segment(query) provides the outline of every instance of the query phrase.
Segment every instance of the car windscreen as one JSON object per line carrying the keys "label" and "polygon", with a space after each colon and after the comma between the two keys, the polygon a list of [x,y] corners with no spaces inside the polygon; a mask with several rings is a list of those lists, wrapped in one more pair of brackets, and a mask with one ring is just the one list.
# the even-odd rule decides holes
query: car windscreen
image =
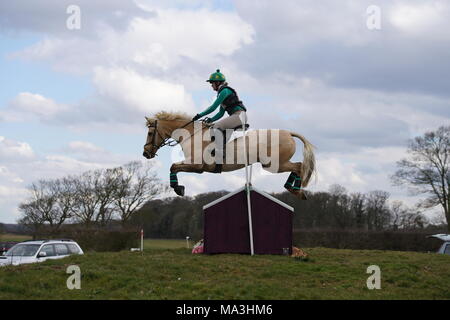
{"label": "car windscreen", "polygon": [[12,248],[6,253],[6,256],[31,256],[35,255],[40,246],[39,244],[19,244],[17,245],[16,245]]}
{"label": "car windscreen", "polygon": [[443,253],[449,255],[450,255],[450,243],[448,243],[448,245],[447,243]]}
{"label": "car windscreen", "polygon": [[5,248],[9,250],[11,248],[18,243],[7,243],[5,246]]}

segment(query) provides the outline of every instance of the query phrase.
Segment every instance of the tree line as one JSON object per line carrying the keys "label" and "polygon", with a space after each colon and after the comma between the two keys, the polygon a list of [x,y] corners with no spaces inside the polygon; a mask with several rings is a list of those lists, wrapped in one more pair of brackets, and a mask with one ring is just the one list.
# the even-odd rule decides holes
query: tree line
{"label": "tree line", "polygon": [[78,224],[87,227],[106,227],[113,221],[120,221],[123,227],[129,222],[133,214],[146,202],[166,192],[167,186],[163,184],[152,169],[151,162],[143,163],[135,161],[116,168],[92,170],[78,175],[72,175],[56,179],[43,179],[31,184],[29,188],[30,197],[19,205],[20,217],[18,222],[34,234],[44,230],[51,233],[57,233],[64,224]]}
{"label": "tree line", "polygon": [[[344,187],[334,184],[327,192],[309,192],[307,201],[302,201],[287,192],[270,194],[278,199],[294,208],[293,224],[295,229],[320,229],[381,231],[386,230],[412,230],[423,229],[430,223],[424,215],[416,208],[407,206],[399,201],[389,202],[389,193],[380,190],[376,190],[366,193],[348,193]],[[187,236],[198,239],[202,237],[203,231],[203,206],[228,193],[227,191],[200,194],[194,197],[174,198],[169,198],[149,201],[142,207],[132,219],[132,222],[143,227],[146,237],[163,238],[183,238]],[[246,202],[241,205],[246,206]]]}

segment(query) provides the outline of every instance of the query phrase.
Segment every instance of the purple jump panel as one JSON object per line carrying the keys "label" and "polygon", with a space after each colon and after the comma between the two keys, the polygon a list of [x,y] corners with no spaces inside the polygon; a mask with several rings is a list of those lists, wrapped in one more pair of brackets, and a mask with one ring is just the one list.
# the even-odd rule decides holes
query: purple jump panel
{"label": "purple jump panel", "polygon": [[249,232],[247,210],[247,202],[245,192],[240,192],[204,210],[204,253],[250,253]]}
{"label": "purple jump panel", "polygon": [[[219,253],[235,253],[246,254],[251,253],[250,245],[247,204],[247,199],[245,189],[217,200],[214,204],[205,206],[204,213],[204,253],[212,254]],[[288,248],[290,255],[292,252],[292,227],[293,211],[280,203],[280,202],[261,192],[252,190],[251,195],[252,219],[253,230],[254,250],[255,254],[283,254],[283,248]]]}

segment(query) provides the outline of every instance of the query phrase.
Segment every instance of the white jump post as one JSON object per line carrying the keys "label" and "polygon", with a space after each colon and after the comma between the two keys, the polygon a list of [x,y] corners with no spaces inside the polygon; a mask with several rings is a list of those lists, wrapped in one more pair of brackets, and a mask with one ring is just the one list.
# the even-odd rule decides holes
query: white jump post
{"label": "white jump post", "polygon": [[252,257],[254,254],[253,231],[252,225],[251,202],[250,196],[251,186],[251,164],[250,167],[250,176],[248,170],[248,166],[246,140],[246,130],[245,126],[246,122],[245,120],[245,116],[241,116],[242,114],[241,112],[240,119],[242,124],[243,132],[243,143],[245,163],[246,185],[247,203],[248,211],[249,231],[250,245],[251,253]]}
{"label": "white jump post", "polygon": [[145,230],[141,229],[141,246],[140,250],[142,254],[143,253],[144,247],[144,231]]}

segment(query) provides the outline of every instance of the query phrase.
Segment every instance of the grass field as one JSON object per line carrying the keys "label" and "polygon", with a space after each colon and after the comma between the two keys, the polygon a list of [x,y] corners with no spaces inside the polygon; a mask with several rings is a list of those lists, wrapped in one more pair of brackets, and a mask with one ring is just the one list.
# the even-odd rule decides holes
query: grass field
{"label": "grass field", "polygon": [[[170,249],[183,248],[187,248],[187,244],[186,240],[174,239],[144,239],[144,249]],[[5,241],[23,241],[32,239],[32,237],[27,235],[5,234],[0,234],[0,242]],[[191,240],[189,240],[189,245],[191,249],[195,243]]]}
{"label": "grass field", "polygon": [[[187,244],[186,240],[172,239],[144,239],[144,250],[149,249],[170,249],[187,248]],[[195,243],[194,242],[190,240],[189,243],[189,247],[192,248]]]}
{"label": "grass field", "polygon": [[[186,240],[146,240],[144,252],[92,253],[36,264],[4,267],[0,268],[0,299],[203,299],[355,299],[450,299],[450,256],[409,252],[343,250],[319,248],[304,249],[311,255],[309,261],[301,261],[285,256],[211,255],[193,255],[186,247]],[[81,290],[67,290],[66,282],[69,275],[65,271],[69,265],[78,265],[81,270]],[[369,265],[378,265],[381,270],[381,290],[367,290],[366,281],[369,276],[366,272]]]}
{"label": "grass field", "polygon": [[32,237],[31,236],[23,235],[9,234],[5,233],[7,234],[0,234],[0,242],[5,241],[3,242],[12,241],[23,241],[32,239]]}

